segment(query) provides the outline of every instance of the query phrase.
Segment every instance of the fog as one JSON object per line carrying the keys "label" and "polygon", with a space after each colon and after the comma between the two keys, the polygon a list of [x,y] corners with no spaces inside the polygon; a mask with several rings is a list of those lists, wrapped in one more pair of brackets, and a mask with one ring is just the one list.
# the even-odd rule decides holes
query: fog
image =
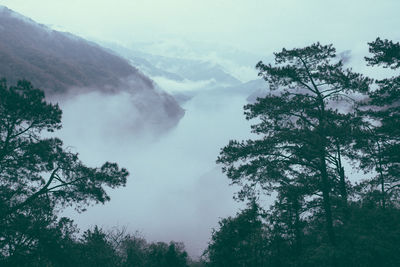
{"label": "fog", "polygon": [[[194,81],[189,80],[177,81],[160,76],[152,77],[159,88],[171,94],[187,96],[181,104],[185,111],[185,115],[176,126],[167,130],[152,122],[150,114],[146,115],[136,107],[135,103],[146,100],[146,93],[144,89],[134,94],[121,90],[114,94],[109,94],[93,91],[74,89],[74,92],[87,92],[61,99],[61,107],[63,111],[63,129],[57,134],[71,150],[79,153],[82,160],[90,166],[98,166],[107,161],[113,161],[128,169],[131,174],[126,187],[109,191],[112,200],[107,204],[90,207],[86,212],[78,214],[70,208],[65,214],[71,216],[82,230],[98,224],[106,229],[126,226],[130,232],[138,231],[149,240],[167,242],[171,240],[184,242],[191,256],[198,257],[204,250],[211,236],[212,229],[217,227],[220,219],[234,214],[245,204],[234,202],[233,197],[238,188],[229,185],[229,181],[215,162],[221,148],[232,139],[244,140],[253,137],[250,133],[250,122],[246,121],[243,114],[243,107],[247,102],[248,96],[259,91],[243,86],[235,90],[230,87],[218,87],[218,82],[214,80]],[[363,71],[368,71],[362,60],[367,51],[356,47],[352,52],[346,52],[348,66]],[[162,109],[155,104],[150,113],[158,114]],[[360,174],[354,173],[351,178],[354,182]],[[273,199],[266,197],[265,208]],[[264,92],[266,88],[266,84],[257,88]],[[346,172],[351,169],[351,165],[346,165]]]}
{"label": "fog", "polygon": [[126,188],[109,191],[112,200],[108,204],[91,207],[84,213],[78,214],[70,210],[66,212],[83,229],[97,224],[109,229],[115,226],[127,226],[132,233],[137,230],[150,240],[175,241],[183,241],[191,255],[198,256],[202,253],[210,237],[212,227],[216,227],[219,219],[235,213],[240,205],[232,199],[235,188],[228,186],[228,179],[221,173],[220,169],[215,163],[220,148],[233,138],[243,139],[249,136],[248,122],[244,119],[242,107],[245,102],[245,95],[223,95],[216,93],[200,93],[184,104],[186,114],[176,127],[164,133],[157,133],[147,124],[146,131],[139,127],[144,124],[133,106],[127,93],[120,93],[116,95],[109,95],[93,92],[69,98],[60,103],[63,113],[63,129],[57,134],[71,150],[79,153],[82,160],[89,165],[98,166],[107,160],[117,162],[131,172]]}
{"label": "fog", "polygon": [[[220,90],[218,81],[210,79],[193,81],[186,79],[182,81],[171,80],[162,76],[151,77],[157,84],[159,88],[177,96],[183,95],[181,104],[185,111],[185,115],[176,126],[165,129],[152,120],[152,114],[160,114],[160,109],[156,104],[144,114],[136,104],[146,100],[146,94],[133,95],[125,91],[109,94],[85,90],[80,94],[63,98],[60,103],[63,113],[63,128],[57,134],[71,150],[79,153],[82,161],[91,166],[98,166],[107,161],[113,161],[128,169],[131,174],[126,187],[108,191],[112,197],[109,203],[93,206],[80,215],[69,209],[65,213],[73,218],[82,230],[97,224],[108,229],[117,226],[127,226],[131,232],[138,230],[150,241],[183,241],[192,256],[200,256],[207,244],[213,227],[217,227],[219,219],[236,213],[242,205],[231,199],[237,188],[232,187],[215,162],[220,149],[231,139],[247,139],[250,135],[249,122],[244,120],[243,107],[252,91],[238,91]],[[221,65],[227,73],[244,82],[258,78],[253,66],[261,59],[270,58],[272,53],[283,48],[301,47],[317,41],[334,44],[338,51],[351,50],[348,64],[357,70],[379,78],[384,72],[364,66],[363,59],[367,52],[367,42],[373,40],[378,36],[398,41],[400,37],[399,19],[400,0],[331,1],[307,0],[263,1],[259,0],[241,1],[215,0],[193,1],[174,0],[170,1],[130,1],[126,0],[102,1],[0,0],[6,6],[52,28],[70,32],[92,40],[117,43],[146,53],[208,62]]]}

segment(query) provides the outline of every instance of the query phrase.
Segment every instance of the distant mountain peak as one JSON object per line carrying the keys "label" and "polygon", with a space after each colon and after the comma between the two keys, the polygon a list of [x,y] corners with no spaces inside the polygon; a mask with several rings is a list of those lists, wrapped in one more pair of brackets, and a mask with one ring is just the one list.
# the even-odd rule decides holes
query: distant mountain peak
{"label": "distant mountain peak", "polygon": [[22,22],[33,25],[37,27],[40,27],[44,29],[51,30],[50,28],[42,24],[40,24],[36,22],[30,18],[23,15],[8,8],[8,7],[1,5],[0,6],[0,16],[4,16],[3,17],[7,16],[11,18],[20,20]]}

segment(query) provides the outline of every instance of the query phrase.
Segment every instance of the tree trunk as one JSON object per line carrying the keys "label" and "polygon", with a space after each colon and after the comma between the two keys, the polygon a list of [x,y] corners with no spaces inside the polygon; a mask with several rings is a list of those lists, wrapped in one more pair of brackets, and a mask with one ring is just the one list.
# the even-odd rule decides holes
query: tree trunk
{"label": "tree trunk", "polygon": [[346,185],[344,168],[342,165],[341,157],[341,153],[339,144],[337,142],[337,153],[338,157],[337,162],[337,169],[339,176],[339,188],[342,200],[343,208],[347,209],[348,203],[348,197]]}
{"label": "tree trunk", "polygon": [[330,244],[334,247],[336,244],[335,235],[333,227],[333,219],[331,207],[330,193],[331,189],[327,169],[326,158],[327,154],[326,149],[327,145],[326,130],[326,121],[325,106],[324,99],[317,89],[317,91],[320,107],[319,124],[318,130],[319,138],[319,145],[318,149],[319,151],[320,165],[321,183],[323,199],[323,207],[325,215],[326,224],[326,228]]}
{"label": "tree trunk", "polygon": [[294,203],[295,217],[295,228],[296,248],[296,253],[295,266],[299,266],[299,262],[302,248],[302,231],[300,223],[300,204],[298,198],[296,198]]}
{"label": "tree trunk", "polygon": [[378,171],[380,176],[381,192],[381,204],[383,209],[387,208],[386,207],[386,202],[385,185],[385,179],[383,173],[382,155],[381,148],[379,142],[377,142],[378,148],[378,160],[379,164]]}
{"label": "tree trunk", "polygon": [[330,187],[329,180],[327,172],[327,168],[325,158],[325,148],[321,153],[321,179],[322,183],[323,203],[323,207],[325,215],[326,225],[327,232],[330,243],[334,246],[336,245],[335,235],[333,227],[333,220],[331,207],[330,192]]}

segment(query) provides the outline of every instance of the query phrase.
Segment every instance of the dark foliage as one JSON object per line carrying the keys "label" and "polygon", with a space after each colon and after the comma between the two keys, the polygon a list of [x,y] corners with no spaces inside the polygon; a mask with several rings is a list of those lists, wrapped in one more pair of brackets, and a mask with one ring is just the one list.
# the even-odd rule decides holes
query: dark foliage
{"label": "dark foliage", "polygon": [[[355,148],[363,152],[359,157],[362,166],[366,171],[375,170],[376,176],[371,180],[364,182],[378,197],[381,206],[384,208],[388,205],[398,205],[400,194],[400,126],[400,75],[376,81],[377,89],[369,91],[369,100],[364,103],[361,107],[363,116],[369,119],[369,123],[361,133]],[[373,42],[369,43],[371,52],[374,56],[365,60],[371,65],[381,65],[395,69],[400,68],[400,44],[387,40],[382,40],[378,38]]]}
{"label": "dark foliage", "polygon": [[400,42],[395,43],[392,41],[386,39],[382,41],[379,37],[374,41],[369,43],[369,51],[374,56],[365,58],[368,63],[368,65],[372,66],[377,65],[382,65],[390,68],[395,69],[400,67]]}
{"label": "dark foliage", "polygon": [[[354,104],[351,95],[357,93],[364,93],[368,91],[371,80],[348,69],[344,69],[342,61],[337,59],[334,48],[330,45],[322,45],[317,43],[307,47],[288,50],[284,49],[275,55],[275,65],[258,63],[259,74],[269,83],[270,93],[263,98],[258,98],[256,102],[245,106],[246,119],[258,119],[256,124],[252,126],[252,132],[260,136],[259,139],[240,142],[232,140],[221,152],[217,162],[224,165],[223,170],[234,184],[242,185],[242,190],[238,193],[241,199],[252,197],[257,190],[275,191],[284,196],[288,191],[297,193],[295,201],[300,202],[306,197],[319,206],[324,211],[327,233],[331,244],[335,243],[333,208],[335,200],[333,193],[337,191],[342,199],[341,204],[343,208],[347,205],[347,185],[341,159],[347,145],[352,142],[351,137],[345,134],[352,132],[350,121],[356,121],[352,112]],[[339,106],[350,111],[345,113],[339,110]]]}
{"label": "dark foliage", "polygon": [[42,131],[52,132],[61,128],[61,111],[57,105],[47,103],[44,98],[44,94],[41,90],[35,89],[28,81],[21,81],[15,86],[8,87],[4,79],[0,83],[0,200],[1,216],[2,220],[15,213],[24,211],[40,197],[45,197],[55,205],[68,205],[77,204],[80,209],[91,202],[102,203],[109,200],[109,197],[104,189],[104,185],[113,188],[125,185],[128,174],[127,169],[120,169],[117,164],[108,162],[98,168],[91,168],[84,165],[79,159],[77,154],[64,150],[62,141],[57,138],[42,138]]}
{"label": "dark foliage", "polygon": [[49,242],[48,237],[62,230],[58,226],[57,212],[63,207],[74,205],[79,210],[83,210],[85,206],[91,203],[103,203],[110,199],[104,188],[106,186],[114,188],[125,185],[128,174],[127,169],[120,169],[117,164],[108,162],[97,168],[86,167],[79,159],[77,154],[64,149],[62,141],[57,138],[43,138],[43,131],[52,132],[61,128],[61,111],[58,106],[46,102],[43,91],[36,89],[27,81],[21,81],[15,86],[8,86],[3,78],[0,82],[0,254],[3,259],[14,261],[13,266],[22,265],[19,261],[26,262],[26,258],[34,257],[38,251],[45,251],[44,246],[48,246]]}
{"label": "dark foliage", "polygon": [[241,266],[267,266],[266,244],[266,229],[264,229],[259,212],[259,208],[256,203],[253,202],[247,209],[238,214],[235,218],[229,217],[220,221],[219,224],[220,228],[218,231],[214,230],[208,248],[205,252],[205,256],[210,263],[210,266],[232,267]]}
{"label": "dark foliage", "polygon": [[[262,232],[257,240],[250,243],[248,235],[240,235],[244,229],[253,229],[251,224],[254,220],[249,214],[250,209],[244,211],[235,218],[222,219],[220,229],[214,232],[207,251],[209,266],[399,266],[400,216],[399,129],[400,85],[398,76],[374,82],[376,86],[370,86],[374,81],[343,67],[342,61],[336,58],[335,50],[331,45],[325,46],[318,43],[301,49],[283,50],[275,55],[275,65],[260,63],[256,64],[261,76],[269,83],[270,93],[245,107],[246,119],[256,119],[256,124],[252,126],[252,132],[258,134],[261,138],[244,141],[232,141],[222,149],[217,162],[223,164],[223,169],[232,183],[241,186],[237,199],[256,201],[259,195],[272,192],[277,192],[275,204],[271,206],[256,228]],[[381,65],[395,69],[400,67],[400,44],[378,38],[369,44],[372,57],[366,59],[369,65]],[[372,178],[364,179],[361,183],[354,185],[346,177],[344,166],[349,160],[355,168],[371,174]],[[239,260],[235,258],[244,250],[238,244],[243,244],[249,249],[259,244],[257,251],[263,259],[255,265],[252,253],[248,252]]]}

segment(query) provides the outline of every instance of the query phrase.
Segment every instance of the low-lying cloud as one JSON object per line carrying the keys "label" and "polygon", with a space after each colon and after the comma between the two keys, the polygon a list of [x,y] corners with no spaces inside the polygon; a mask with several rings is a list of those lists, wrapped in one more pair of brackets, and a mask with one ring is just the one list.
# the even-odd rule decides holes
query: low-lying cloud
{"label": "low-lying cloud", "polygon": [[169,240],[183,241],[191,255],[198,256],[202,253],[211,235],[212,228],[216,226],[219,219],[235,213],[240,205],[232,199],[235,188],[229,186],[229,181],[221,172],[215,161],[221,148],[232,138],[243,139],[249,135],[248,122],[244,119],[242,107],[246,103],[245,96],[228,94],[215,96],[211,93],[198,93],[184,105],[186,113],[177,126],[160,134],[158,127],[150,127],[132,102],[132,96],[125,91],[113,95],[94,92],[90,92],[64,100],[61,104],[63,111],[63,128],[58,134],[66,144],[79,153],[82,160],[89,165],[97,166],[107,160],[117,162],[131,172],[127,187],[110,191],[112,201],[102,206],[90,207],[87,212],[80,214],[68,210],[67,215],[72,216],[82,229],[98,224],[106,228],[117,226],[127,226],[131,232],[138,230],[149,240],[171,241]]}

